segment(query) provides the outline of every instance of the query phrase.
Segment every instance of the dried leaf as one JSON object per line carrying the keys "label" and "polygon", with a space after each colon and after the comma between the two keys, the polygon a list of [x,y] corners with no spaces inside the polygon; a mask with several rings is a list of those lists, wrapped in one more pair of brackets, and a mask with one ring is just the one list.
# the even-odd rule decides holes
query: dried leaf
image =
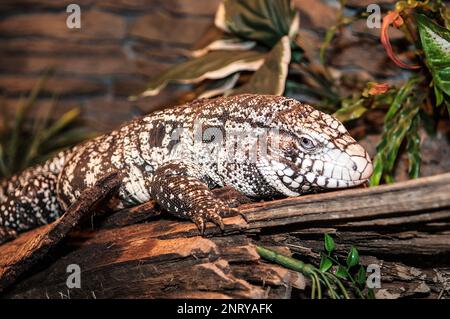
{"label": "dried leaf", "polygon": [[405,63],[398,58],[393,51],[392,45],[391,44],[389,38],[388,30],[391,24],[393,24],[397,27],[403,23],[402,19],[398,12],[394,11],[389,11],[387,15],[383,18],[381,30],[381,41],[385,49],[387,54],[391,60],[401,68],[410,69],[416,69],[421,67],[417,65],[412,66]]}

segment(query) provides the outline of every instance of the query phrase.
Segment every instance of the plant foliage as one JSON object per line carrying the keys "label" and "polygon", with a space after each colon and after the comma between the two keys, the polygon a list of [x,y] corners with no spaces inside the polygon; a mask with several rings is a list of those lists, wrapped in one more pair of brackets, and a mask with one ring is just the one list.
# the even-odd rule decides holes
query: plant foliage
{"label": "plant foliage", "polygon": [[[205,92],[208,85],[203,86],[204,90],[197,91],[198,95],[211,97],[215,94],[235,94],[249,92],[256,92],[264,94],[283,94],[288,73],[288,66],[291,61],[291,48],[297,35],[299,19],[298,13],[292,8],[290,0],[225,0],[220,6],[215,17],[215,24],[222,32],[219,38],[215,39],[204,48],[193,52],[193,58],[173,67],[152,79],[144,92],[133,98],[156,95],[170,82],[189,84],[203,84],[207,82],[221,82],[226,79],[234,79],[225,83],[224,90],[213,90],[209,92]],[[254,72],[253,76],[248,77],[246,72]],[[219,83],[212,87],[222,87]]]}
{"label": "plant foliage", "polygon": [[319,267],[305,263],[297,259],[283,255],[262,246],[257,246],[257,252],[263,258],[269,261],[274,262],[292,270],[300,272],[311,279],[311,299],[321,299],[324,295],[323,288],[325,288],[330,298],[335,299],[349,299],[353,295],[361,299],[374,298],[373,290],[366,287],[366,269],[360,263],[359,253],[356,247],[351,247],[344,262],[335,254],[336,246],[333,239],[329,234],[324,234],[324,250],[321,255],[322,255]]}
{"label": "plant foliage", "polygon": [[[327,31],[317,58],[307,49],[303,39],[298,36],[299,17],[290,0],[224,0],[216,14],[215,25],[223,32],[203,48],[192,52],[192,58],[162,73],[151,80],[146,90],[136,97],[156,95],[170,82],[195,84],[196,88],[189,98],[208,97],[246,93],[252,93],[300,96],[315,103],[317,108],[333,114],[343,122],[352,121],[363,117],[369,110],[376,109],[385,111],[384,125],[374,161],[374,173],[371,179],[371,185],[394,181],[395,165],[400,154],[406,150],[409,163],[409,177],[414,178],[419,177],[421,164],[420,131],[424,126],[430,134],[440,119],[447,118],[450,110],[450,32],[448,28],[450,11],[442,0],[414,1],[399,1],[393,6],[394,10],[387,12],[383,18],[380,39],[388,57],[401,68],[410,69],[410,77],[397,87],[391,87],[383,83],[368,83],[362,92],[355,91],[349,96],[341,93],[336,76],[332,76],[327,63],[327,51],[334,38],[345,27],[369,15],[360,11],[348,16],[345,0],[341,0],[336,24]],[[410,42],[408,49],[415,59],[416,63],[402,61],[397,56],[390,42],[388,30],[392,27],[399,28],[404,34],[404,39]]]}
{"label": "plant foliage", "polygon": [[[51,121],[51,114],[57,103],[57,99],[53,98],[51,105],[47,108],[36,109],[36,100],[49,75],[45,75],[38,82],[26,98],[22,100],[14,116],[10,117],[6,111],[4,105],[2,105],[2,111],[3,123],[0,129],[0,178],[9,177],[18,172],[30,166],[46,160],[57,152],[65,148],[75,145],[88,138],[95,136],[92,132],[82,126],[79,117],[80,112],[78,108],[71,109],[56,120]],[[27,114],[33,110],[41,115],[30,121],[27,120]]]}

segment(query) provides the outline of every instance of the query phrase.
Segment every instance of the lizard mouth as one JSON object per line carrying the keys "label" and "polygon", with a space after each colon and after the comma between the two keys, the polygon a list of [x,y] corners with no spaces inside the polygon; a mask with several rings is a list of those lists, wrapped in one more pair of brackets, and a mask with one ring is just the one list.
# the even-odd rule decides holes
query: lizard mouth
{"label": "lizard mouth", "polygon": [[295,196],[295,194],[300,194],[310,192],[319,189],[329,189],[348,188],[357,186],[366,183],[372,174],[373,166],[367,154],[366,158],[360,156],[356,162],[351,161],[348,166],[341,166],[334,164],[324,164],[321,169],[316,171],[313,169],[307,170],[294,163],[281,158],[278,161],[272,160],[271,163],[276,172],[279,182],[277,188],[284,194],[288,196]]}

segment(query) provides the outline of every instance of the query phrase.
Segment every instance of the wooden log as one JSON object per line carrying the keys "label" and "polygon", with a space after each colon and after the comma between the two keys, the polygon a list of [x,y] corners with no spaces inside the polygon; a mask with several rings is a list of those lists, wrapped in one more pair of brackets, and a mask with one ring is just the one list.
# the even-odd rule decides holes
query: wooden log
{"label": "wooden log", "polygon": [[4,245],[0,251],[0,283],[0,293],[15,281],[20,276],[36,264],[53,248],[86,216],[94,210],[97,205],[107,198],[120,186],[121,178],[116,171],[102,178],[91,188],[87,189],[81,194],[80,199],[70,206],[65,214],[60,219],[33,232],[27,236],[19,238],[9,245]]}
{"label": "wooden log", "polygon": [[415,222],[423,221],[440,220],[447,217],[450,209],[450,173],[438,175],[389,185],[384,185],[371,188],[360,188],[291,198],[242,206],[241,211],[249,225],[248,228],[263,228],[296,224],[305,224],[309,225],[320,223],[330,225],[336,225],[343,222],[348,222],[369,220],[374,221],[387,218],[391,219],[391,224],[395,223],[400,224],[407,222],[409,217]]}
{"label": "wooden log", "polygon": [[[290,297],[292,289],[303,289],[307,280],[298,274],[260,260],[254,249],[253,241],[295,252],[300,259],[318,264],[324,232],[334,232],[339,246],[338,252],[342,253],[352,245],[356,245],[365,258],[376,258],[381,264],[390,265],[380,296],[389,297],[420,296],[436,296],[445,290],[445,280],[433,281],[434,268],[441,273],[441,278],[446,276],[446,265],[439,264],[435,267],[422,261],[437,256],[449,257],[448,214],[450,210],[450,173],[381,187],[346,190],[266,202],[246,204],[239,207],[241,215],[226,218],[224,233],[211,224],[207,229],[205,238],[199,237],[197,228],[190,221],[182,221],[164,214],[143,224],[133,224],[148,219],[145,214],[158,212],[151,202],[142,207],[123,211],[107,218],[101,229],[72,232],[65,245],[63,258],[53,255],[56,261],[41,271],[30,275],[13,287],[5,296],[11,298],[34,297],[68,297],[68,291],[71,297],[94,298],[119,297],[165,297],[169,298],[214,296],[219,297]],[[65,282],[67,277],[66,268],[71,263],[81,264],[82,274],[87,284],[78,290],[67,290]],[[32,237],[46,230],[42,228],[23,235],[17,240],[0,247],[0,254],[20,247],[24,236]],[[407,266],[402,259],[417,260],[415,267]],[[425,224],[434,232],[430,235],[424,230]],[[402,276],[406,272],[413,278],[406,281]]]}
{"label": "wooden log", "polygon": [[[246,236],[240,235],[225,237],[204,238],[197,236],[186,238],[157,239],[164,230],[156,231],[154,238],[143,231],[141,225],[135,225],[112,230],[84,233],[85,239],[81,245],[55,262],[50,267],[19,283],[3,297],[10,298],[178,298],[193,298],[209,296],[228,298],[257,298],[286,296],[286,291],[293,281],[296,286],[304,287],[304,280],[302,276],[273,265],[262,265],[254,247]],[[81,289],[69,289],[65,283],[68,277],[67,266],[77,264],[82,271],[81,276]],[[240,271],[243,267],[251,269],[258,267],[262,276],[259,285],[248,281],[249,276]]]}

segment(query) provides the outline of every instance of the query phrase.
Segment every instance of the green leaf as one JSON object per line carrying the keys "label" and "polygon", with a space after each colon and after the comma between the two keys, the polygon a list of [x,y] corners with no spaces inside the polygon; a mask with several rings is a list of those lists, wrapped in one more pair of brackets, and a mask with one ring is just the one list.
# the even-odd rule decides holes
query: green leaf
{"label": "green leaf", "polygon": [[385,172],[383,176],[384,180],[385,180],[386,184],[393,184],[395,181],[393,176],[392,173]]}
{"label": "green leaf", "polygon": [[333,26],[327,30],[324,40],[321,46],[320,51],[319,58],[321,63],[324,64],[326,63],[325,58],[326,51],[334,37],[337,31],[338,27],[339,26],[335,25]]}
{"label": "green leaf", "polygon": [[414,179],[419,177],[421,160],[420,145],[420,137],[419,126],[420,118],[418,113],[414,118],[409,130],[407,134],[407,149],[409,164],[408,173],[410,178]]}
{"label": "green leaf", "polygon": [[26,153],[25,159],[21,165],[20,169],[24,169],[31,164],[31,159],[36,157],[38,154],[39,148],[42,141],[42,136],[48,122],[50,118],[50,114],[51,114],[57,102],[57,98],[53,98],[51,102],[49,107],[45,108],[41,113],[38,119],[35,120],[35,124],[31,132],[31,141],[29,145],[28,149]]}
{"label": "green leaf", "polygon": [[445,102],[449,116],[450,116],[450,102],[446,100]]}
{"label": "green leaf", "polygon": [[245,93],[264,94],[281,95],[284,93],[286,80],[288,73],[288,68],[291,57],[291,51],[288,37],[284,36],[270,52],[266,58],[263,65],[253,74],[248,82],[231,93],[234,95]]}
{"label": "green leaf", "polygon": [[253,49],[257,44],[255,41],[244,41],[238,37],[226,35],[221,38],[213,41],[203,48],[194,50],[190,52],[190,56],[195,57],[199,57],[204,55],[211,51],[225,50],[238,51],[244,51]]}
{"label": "green leaf", "polygon": [[397,93],[385,117],[385,125],[383,131],[381,142],[377,146],[377,153],[374,159],[374,171],[371,177],[370,182],[371,186],[378,185],[383,175],[386,181],[392,180],[392,171],[397,158],[398,152],[403,141],[409,130],[413,120],[420,110],[420,105],[422,102],[419,98],[415,96],[414,88],[416,83],[420,82],[420,77],[412,77]]}
{"label": "green leaf", "polygon": [[247,40],[256,41],[268,47],[273,47],[282,37],[287,35],[291,40],[296,34],[299,27],[299,14],[291,7],[291,0],[225,0],[219,7],[216,15],[215,22],[216,26],[225,31],[230,32],[237,36]]}
{"label": "green leaf", "polygon": [[386,161],[385,166],[387,173],[392,171],[397,157],[398,151],[415,117],[418,113],[420,109],[420,106],[417,100],[412,96],[411,99],[403,109],[400,113],[397,121],[388,132],[387,137],[388,143],[386,149]]}
{"label": "green leaf", "polygon": [[212,81],[204,85],[203,92],[197,97],[200,98],[210,98],[224,94],[225,94],[233,88],[239,79],[240,73],[235,73],[223,79]]}
{"label": "green leaf", "polygon": [[342,107],[336,112],[333,115],[339,120],[343,122],[344,122],[356,119],[361,117],[367,110],[367,108],[363,105],[364,101],[363,99],[360,99],[355,102],[351,101],[352,103],[344,102]]}
{"label": "green leaf", "polygon": [[333,238],[328,234],[324,234],[324,246],[326,251],[330,253],[335,250],[335,244]]}
{"label": "green leaf", "polygon": [[366,282],[366,272],[364,267],[362,265],[359,269],[355,279],[358,284],[363,287],[365,286]]}
{"label": "green leaf", "polygon": [[[56,104],[57,98],[52,99],[49,107],[42,108],[43,104],[36,103],[39,94],[47,79],[52,74],[51,70],[44,74],[30,92],[27,99],[22,100],[13,118],[4,113],[3,114],[9,122],[14,122],[13,125],[8,125],[0,130],[0,177],[8,177],[17,172],[25,168],[43,161],[54,155],[57,151],[77,144],[88,137],[91,137],[90,130],[79,123],[75,123],[79,115],[79,110],[74,109],[66,113],[54,121],[52,121],[53,110]],[[84,134],[76,134],[70,133],[70,129],[78,130],[83,129]],[[26,114],[32,110],[35,116],[34,120],[28,119]],[[57,144],[64,139],[66,139],[63,144]],[[65,138],[69,137],[68,132],[72,136],[68,139]]]}
{"label": "green leaf", "polygon": [[5,154],[4,150],[3,152],[3,147],[0,143],[0,179],[3,177],[9,177],[9,171],[6,165]]}
{"label": "green leaf", "polygon": [[444,100],[443,92],[440,90],[438,86],[434,85],[433,86],[436,99],[436,106],[437,106],[441,105]]}
{"label": "green leaf", "polygon": [[54,157],[61,151],[68,148],[81,143],[87,140],[92,139],[98,136],[98,134],[85,127],[77,125],[76,127],[74,124],[74,128],[71,129],[69,128],[58,134],[53,137],[52,139],[48,140],[42,145],[38,156],[32,159],[30,162],[31,165],[44,162],[50,158]]}
{"label": "green leaf", "polygon": [[335,273],[336,276],[343,279],[347,279],[348,278],[348,274],[346,269],[344,267],[340,266],[339,265]]}
{"label": "green leaf", "polygon": [[70,110],[65,113],[43,132],[43,136],[45,139],[49,139],[72,123],[78,118],[80,114],[80,110],[77,108],[75,108]]}
{"label": "green leaf", "polygon": [[415,87],[415,84],[419,83],[420,79],[417,77],[412,77],[400,88],[394,98],[393,102],[392,102],[384,120],[385,124],[389,123],[394,117],[403,104],[406,99],[411,93]]}
{"label": "green leaf", "polygon": [[419,111],[420,119],[421,123],[427,134],[431,136],[435,136],[437,132],[437,126],[433,117],[433,114],[429,114],[426,110],[422,109]]}
{"label": "green leaf", "polygon": [[450,96],[450,30],[440,26],[424,15],[422,14],[415,14],[415,17],[417,24],[421,42],[426,58],[426,62],[435,83],[443,92]]}
{"label": "green leaf", "polygon": [[27,99],[21,99],[19,107],[15,115],[14,123],[11,134],[11,138],[9,142],[8,148],[8,152],[7,156],[9,161],[8,162],[9,167],[13,168],[13,170],[20,166],[21,161],[17,161],[17,153],[20,148],[21,142],[20,135],[23,130],[23,126],[25,121],[25,117],[29,110],[33,107],[38,96],[48,79],[50,73],[48,72],[38,80],[36,84],[31,91]]}
{"label": "green leaf", "polygon": [[325,272],[329,270],[332,266],[333,265],[331,260],[326,256],[322,256],[322,257],[319,268],[322,272]]}
{"label": "green leaf", "polygon": [[370,186],[376,186],[380,184],[381,178],[382,177],[384,168],[383,161],[382,157],[380,152],[374,157],[373,164],[373,171],[372,175],[370,179]]}
{"label": "green leaf", "polygon": [[[189,60],[174,66],[151,80],[144,92],[139,95],[140,97],[157,95],[170,81],[187,84],[200,82],[206,79],[221,79],[239,71],[255,71],[263,64],[266,53],[257,51],[212,51],[203,56]],[[132,97],[133,100],[138,97]]]}
{"label": "green leaf", "polygon": [[359,254],[357,250],[354,246],[352,246],[349,253],[347,257],[346,263],[349,268],[350,268],[358,264],[359,262]]}

